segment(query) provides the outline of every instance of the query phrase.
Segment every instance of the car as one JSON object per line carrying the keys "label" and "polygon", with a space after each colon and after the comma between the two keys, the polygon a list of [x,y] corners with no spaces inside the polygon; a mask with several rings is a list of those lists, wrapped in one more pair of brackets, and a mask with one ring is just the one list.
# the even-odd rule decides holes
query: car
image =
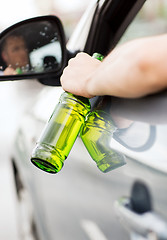
{"label": "car", "polygon": [[[83,143],[82,139],[79,134],[69,155],[65,161],[63,169],[55,175],[44,172],[34,166],[30,161],[33,150],[45,126],[56,106],[63,91],[60,84],[60,77],[69,59],[73,57],[79,52],[84,51],[91,55],[96,52],[106,56],[110,50],[128,40],[136,37],[160,34],[166,32],[166,13],[161,11],[167,2],[154,2],[155,10],[151,5],[153,1],[135,0],[130,1],[120,0],[92,0],[76,28],[67,43],[62,24],[59,18],[55,16],[45,16],[29,19],[18,23],[3,31],[0,36],[1,53],[5,39],[15,33],[22,34],[29,44],[27,48],[31,58],[35,55],[34,65],[29,63],[28,68],[20,66],[21,70],[17,74],[0,76],[0,81],[27,79],[23,82],[28,95],[20,94],[20,102],[26,99],[25,110],[18,127],[11,154],[11,163],[16,192],[20,237],[22,239],[42,240],[47,239],[78,239],[103,240],[110,239],[139,240],[154,239],[163,240],[167,239],[167,200],[166,187],[167,175],[166,136],[167,128],[166,121],[167,91],[138,99],[127,99],[108,96],[96,97],[91,100],[92,112],[98,108],[106,112],[115,121],[117,128],[111,135],[110,144],[111,150],[124,158],[126,163],[122,166],[106,173],[100,172]],[[1,70],[5,70],[4,60],[2,56],[0,60]],[[27,85],[33,86],[28,88]]]}

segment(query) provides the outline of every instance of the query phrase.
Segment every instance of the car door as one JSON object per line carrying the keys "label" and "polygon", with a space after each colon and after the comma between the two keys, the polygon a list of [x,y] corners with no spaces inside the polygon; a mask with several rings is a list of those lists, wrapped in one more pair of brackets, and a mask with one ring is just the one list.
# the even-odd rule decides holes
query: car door
{"label": "car door", "polygon": [[[28,175],[31,183],[39,195],[40,202],[43,206],[41,213],[46,210],[46,217],[41,219],[50,233],[51,239],[54,239],[56,234],[61,230],[61,239],[74,238],[87,239],[94,239],[92,236],[92,223],[91,219],[96,219],[99,226],[105,233],[103,239],[161,239],[166,239],[166,188],[165,184],[166,180],[166,150],[165,146],[166,120],[166,93],[162,93],[154,96],[137,100],[130,100],[110,97],[109,99],[105,97],[92,99],[92,107],[99,105],[108,112],[115,121],[117,131],[114,134],[110,144],[112,149],[125,157],[127,163],[122,167],[114,170],[105,175],[94,170],[96,166],[81,143],[81,138],[78,139],[70,155],[69,160],[82,160],[82,168],[78,161],[72,161],[71,165],[67,165],[63,171],[64,173],[53,180],[53,178],[44,176],[49,180],[49,186],[47,181],[42,179],[37,173],[32,174],[31,169]],[[79,51],[84,51],[90,54],[97,52],[101,53],[105,56],[111,50],[124,40],[122,36],[130,23],[146,1],[134,1],[102,0],[100,1],[93,1],[81,22],[67,44],[67,48],[69,52],[69,58],[76,54]],[[72,188],[76,188],[78,192],[73,199],[71,194]],[[29,161],[27,155],[24,162],[24,169],[26,165],[26,172],[28,168],[25,162]],[[83,179],[89,183],[86,189],[83,184]],[[63,198],[62,189],[65,189],[66,194],[66,198]],[[80,226],[77,213],[80,208],[79,219],[82,220]],[[27,131],[28,124],[23,125],[24,130]],[[74,174],[70,174],[71,168],[75,169]],[[68,181],[64,181],[65,173],[68,177]],[[25,136],[21,135],[20,144]],[[121,222],[127,231],[123,230]],[[95,183],[93,183],[93,176],[95,176]],[[89,209],[85,203],[89,202]],[[86,197],[81,197],[81,192]],[[71,198],[73,204],[69,204]],[[117,216],[122,220],[118,221]],[[26,146],[30,140],[28,138]],[[95,202],[93,197],[97,197]],[[81,168],[84,171],[80,173]],[[148,29],[144,32],[148,33]],[[82,227],[82,231],[78,230]]]}

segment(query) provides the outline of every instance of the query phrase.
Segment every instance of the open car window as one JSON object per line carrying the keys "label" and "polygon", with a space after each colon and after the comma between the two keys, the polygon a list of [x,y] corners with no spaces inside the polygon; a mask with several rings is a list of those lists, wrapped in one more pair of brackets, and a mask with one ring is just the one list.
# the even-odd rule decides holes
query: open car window
{"label": "open car window", "polygon": [[120,41],[119,44],[121,44],[130,40],[142,37],[158,35],[158,34],[162,34],[167,32],[167,0],[147,0],[133,21],[129,26]]}

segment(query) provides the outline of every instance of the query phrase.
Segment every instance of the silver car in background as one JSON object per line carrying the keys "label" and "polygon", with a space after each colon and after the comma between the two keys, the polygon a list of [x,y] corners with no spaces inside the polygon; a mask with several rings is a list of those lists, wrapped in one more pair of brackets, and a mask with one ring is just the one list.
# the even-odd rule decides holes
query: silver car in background
{"label": "silver car in background", "polygon": [[[13,76],[5,76],[0,79],[5,80],[19,80],[23,78],[33,86],[39,88],[28,102],[18,128],[11,155],[11,161],[16,191],[20,219],[19,226],[21,239],[44,240],[66,239],[95,240],[120,239],[129,240],[167,240],[167,189],[166,185],[167,179],[167,163],[166,148],[167,118],[166,114],[167,98],[166,91],[139,99],[132,100],[105,96],[91,100],[92,108],[107,99],[107,109],[105,103],[101,105],[116,120],[118,128],[110,143],[111,148],[117,151],[126,158],[126,165],[105,174],[99,171],[95,163],[90,157],[79,135],[61,172],[55,175],[51,175],[41,171],[33,166],[30,161],[32,151],[63,90],[60,85],[60,76],[69,59],[75,56],[77,52],[84,51],[91,55],[96,51],[106,56],[111,49],[133,38],[166,33],[167,29],[166,16],[167,8],[166,1],[154,1],[134,0],[129,1],[123,0],[92,0],[71,37],[66,44],[63,28],[59,19],[54,16],[46,16],[28,20],[15,25],[2,33],[0,39],[4,39],[12,31],[25,28],[25,33],[29,34],[27,23],[41,35],[40,28],[41,23],[49,27],[51,22],[50,36],[57,31],[56,40],[59,44],[61,57],[56,66],[50,51],[46,50],[42,58],[47,57],[48,63],[40,66],[36,72],[32,71],[27,73]],[[36,54],[41,60],[41,48],[49,44],[46,38],[39,48],[40,56]],[[34,34],[34,41],[30,45],[30,51],[33,51],[37,42]],[[37,78],[43,85],[31,83],[30,79]],[[32,88],[26,90],[31,94]]]}

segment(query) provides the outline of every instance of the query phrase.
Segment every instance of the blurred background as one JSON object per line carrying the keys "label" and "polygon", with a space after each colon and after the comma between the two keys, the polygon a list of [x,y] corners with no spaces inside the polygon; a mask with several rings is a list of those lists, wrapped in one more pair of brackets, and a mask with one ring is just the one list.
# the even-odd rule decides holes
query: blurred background
{"label": "blurred background", "polygon": [[[10,154],[10,150],[13,142],[15,131],[21,120],[22,114],[26,107],[30,99],[44,88],[40,83],[36,82],[30,84],[27,80],[26,81],[14,82],[1,82],[0,85],[0,161],[0,190],[1,194],[0,203],[0,239],[5,240],[11,239],[13,240],[18,239],[18,235],[16,225],[16,212],[13,200],[13,180],[10,175],[11,171],[9,163]],[[6,0],[1,4],[0,13],[0,31],[1,31],[17,22],[25,19],[42,15],[49,15],[49,14],[58,16],[61,20],[65,29],[66,39],[68,40],[84,11],[90,2],[90,0],[86,0],[82,1],[78,0],[26,0]],[[167,31],[167,0],[148,0],[136,18],[134,22],[127,30],[124,36],[121,40],[120,44],[133,38],[162,33]],[[31,90],[31,95],[28,94],[27,89]],[[20,97],[22,97],[22,101],[20,103]]]}
{"label": "blurred background", "polygon": [[81,1],[75,0],[69,0],[71,1],[65,0],[23,0],[25,1],[19,0],[7,0],[3,2],[3,3],[0,10],[1,14],[0,15],[0,31],[1,31],[7,27],[17,22],[25,19],[42,15],[49,15],[47,14],[55,15],[59,17],[63,20],[63,24],[65,27],[67,36],[69,36],[71,32],[77,23],[84,10],[90,1],[90,0]]}

